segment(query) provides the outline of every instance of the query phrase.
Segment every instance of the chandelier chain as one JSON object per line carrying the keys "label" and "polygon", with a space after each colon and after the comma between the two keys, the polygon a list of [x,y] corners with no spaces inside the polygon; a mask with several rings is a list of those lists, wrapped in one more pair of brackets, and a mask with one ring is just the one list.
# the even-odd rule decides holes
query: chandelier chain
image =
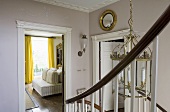
{"label": "chandelier chain", "polygon": [[133,14],[132,16],[133,12],[132,13],[133,9],[132,0],[130,0],[130,20],[129,18],[128,22],[130,29],[130,35],[132,35],[133,29]]}

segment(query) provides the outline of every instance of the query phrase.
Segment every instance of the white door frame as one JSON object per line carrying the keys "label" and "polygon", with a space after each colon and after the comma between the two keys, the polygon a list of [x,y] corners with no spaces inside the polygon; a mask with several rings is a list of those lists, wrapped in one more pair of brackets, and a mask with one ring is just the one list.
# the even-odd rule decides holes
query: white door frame
{"label": "white door frame", "polygon": [[98,59],[99,53],[99,42],[104,41],[112,40],[123,39],[123,36],[129,33],[129,29],[125,29],[127,30],[123,30],[109,33],[97,35],[91,36],[93,44],[93,85],[96,84],[96,80],[97,82],[99,81],[95,78],[97,78],[97,74],[100,74],[98,73],[99,69],[99,57]]}
{"label": "white door frame", "polygon": [[65,43],[64,46],[64,50],[65,54],[64,59],[65,64],[64,65],[65,71],[64,71],[66,75],[64,75],[65,83],[64,92],[65,90],[64,98],[65,100],[71,96],[71,87],[69,87],[71,83],[71,81],[69,77],[71,76],[71,32],[72,28],[71,28],[56,26],[41,24],[28,22],[22,21],[17,20],[16,22],[18,33],[18,62],[17,66],[18,70],[17,69],[18,79],[18,94],[19,94],[18,98],[19,108],[19,112],[24,112],[25,110],[25,90],[25,60],[25,35],[24,31],[27,30],[36,30],[52,32],[57,33],[64,34]]}
{"label": "white door frame", "polygon": [[[99,42],[104,41],[112,40],[123,39],[123,36],[129,33],[129,29],[125,29],[127,30],[123,30],[109,33],[97,35],[91,36],[93,44],[93,83],[92,83],[93,85],[97,83],[99,81],[98,77],[99,79]],[[98,99],[97,97],[99,96],[94,95],[95,103],[99,103],[99,100],[96,99]]]}

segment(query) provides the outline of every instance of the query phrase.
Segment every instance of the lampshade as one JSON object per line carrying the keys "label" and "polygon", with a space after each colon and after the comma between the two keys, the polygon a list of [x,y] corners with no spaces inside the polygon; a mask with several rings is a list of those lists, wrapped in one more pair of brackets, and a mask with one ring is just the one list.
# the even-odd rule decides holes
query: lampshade
{"label": "lampshade", "polygon": [[87,41],[88,43],[86,35],[83,35],[81,39],[81,46],[84,52],[85,52],[85,50],[87,46]]}
{"label": "lampshade", "polygon": [[78,56],[82,56],[83,52],[85,53],[85,50],[87,46],[88,41],[86,40],[88,40],[86,36],[87,35],[82,35],[82,37],[80,41],[81,43],[80,42],[81,46],[81,51],[78,52]]}

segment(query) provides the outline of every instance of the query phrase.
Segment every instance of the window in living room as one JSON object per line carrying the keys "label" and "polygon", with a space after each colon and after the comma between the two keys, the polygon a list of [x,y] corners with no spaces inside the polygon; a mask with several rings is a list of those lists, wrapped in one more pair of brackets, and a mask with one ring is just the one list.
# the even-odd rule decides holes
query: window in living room
{"label": "window in living room", "polygon": [[34,76],[38,76],[41,75],[44,68],[48,68],[48,38],[42,38],[36,37],[32,37],[32,44],[33,60]]}

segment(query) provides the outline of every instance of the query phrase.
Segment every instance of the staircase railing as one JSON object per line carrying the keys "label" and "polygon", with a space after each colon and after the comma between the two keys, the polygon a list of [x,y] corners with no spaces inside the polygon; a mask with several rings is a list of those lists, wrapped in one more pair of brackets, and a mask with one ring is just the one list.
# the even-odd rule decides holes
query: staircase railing
{"label": "staircase railing", "polygon": [[[106,76],[93,86],[92,87],[81,94],[70,99],[66,100],[67,108],[67,112],[71,112],[75,111],[69,110],[70,108],[69,104],[71,104],[76,105],[76,101],[81,100],[84,102],[84,98],[90,95],[91,95],[92,99],[91,104],[92,105],[91,112],[94,112],[94,92],[95,92],[103,87],[110,81],[119,73],[133,61],[148,45],[153,41],[155,37],[159,35],[159,34],[165,27],[169,22],[170,20],[170,5],[169,5],[162,15],[159,18],[149,30],[138,43],[127,55],[122,61],[109,72]],[[83,102],[82,105],[82,112],[84,112],[84,104]],[[155,109],[151,108],[151,111],[154,112],[155,112]],[[155,99],[154,97],[152,104],[153,102],[154,104],[154,100]],[[103,112],[104,112],[103,108],[102,111]],[[153,106],[154,108],[154,105],[153,103]],[[117,110],[114,111],[117,112]],[[104,92],[104,87],[103,90]],[[103,102],[102,105],[103,107]]]}
{"label": "staircase railing", "polygon": [[[86,111],[84,112],[90,112],[91,102],[92,101],[84,100],[85,108]],[[78,107],[82,107],[78,105],[80,104],[81,106],[82,100],[79,101],[77,101],[77,106],[75,106],[76,108],[75,107],[76,112],[81,112],[81,108]],[[102,111],[102,110],[101,106],[100,106],[95,103],[94,104],[94,108],[100,112]],[[106,111],[106,110],[103,112],[115,112],[112,110]],[[121,111],[125,110],[122,108],[118,110],[123,110]],[[167,111],[162,111],[165,112]]]}
{"label": "staircase railing", "polygon": [[[86,112],[90,111],[91,103],[90,101],[86,100],[84,100],[85,108],[85,110],[88,110]],[[80,111],[81,111],[81,108],[79,108],[81,106],[78,106],[80,104],[81,105],[82,104],[82,100],[81,100],[77,101],[77,105],[77,106],[74,106],[78,108],[75,108],[75,110]],[[100,108],[102,107],[94,103],[94,108],[99,111],[103,110]],[[106,111],[105,110],[105,112],[106,112]]]}
{"label": "staircase railing", "polygon": [[[164,112],[167,112],[162,106],[157,103],[156,102],[156,106],[160,111]],[[143,96],[147,96],[142,92],[138,91],[138,93],[142,95]],[[147,101],[148,99],[151,103],[151,98],[149,97],[147,97]]]}

